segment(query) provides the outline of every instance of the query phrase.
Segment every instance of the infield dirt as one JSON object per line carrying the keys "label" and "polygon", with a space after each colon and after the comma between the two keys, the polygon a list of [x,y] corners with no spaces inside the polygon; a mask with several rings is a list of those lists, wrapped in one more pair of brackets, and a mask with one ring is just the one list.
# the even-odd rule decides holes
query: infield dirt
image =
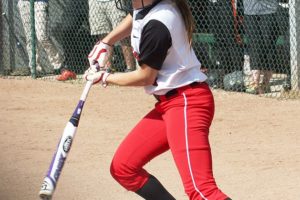
{"label": "infield dirt", "polygon": [[[282,101],[245,94],[231,93],[215,90],[216,113],[210,132],[210,140],[212,149],[215,179],[220,188],[234,200],[291,200],[300,199],[300,122],[300,101]],[[0,200],[31,200],[38,199],[39,190],[65,125],[72,113],[78,101],[84,85],[28,79],[24,80],[6,79],[0,78],[0,156],[1,160],[0,169]],[[136,200],[140,199],[136,194],[127,191],[117,184],[110,175],[109,170],[110,162],[116,149],[121,141],[135,124],[141,118],[152,108],[155,101],[153,97],[145,94],[142,88],[131,88],[110,86],[106,89],[96,86],[91,90],[82,114],[80,124],[68,158],[61,175],[53,200]],[[172,159],[171,154],[168,152],[153,160],[145,168],[157,177],[178,200],[187,200],[179,176]]]}

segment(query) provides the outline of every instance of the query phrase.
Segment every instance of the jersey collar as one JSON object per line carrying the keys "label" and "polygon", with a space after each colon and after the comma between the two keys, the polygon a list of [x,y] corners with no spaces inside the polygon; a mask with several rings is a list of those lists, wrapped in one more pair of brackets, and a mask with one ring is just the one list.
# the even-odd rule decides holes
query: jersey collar
{"label": "jersey collar", "polygon": [[135,20],[139,20],[144,18],[150,11],[153,7],[155,7],[158,3],[162,1],[163,0],[158,0],[156,1],[150,5],[149,5],[145,7],[140,11],[136,14]]}

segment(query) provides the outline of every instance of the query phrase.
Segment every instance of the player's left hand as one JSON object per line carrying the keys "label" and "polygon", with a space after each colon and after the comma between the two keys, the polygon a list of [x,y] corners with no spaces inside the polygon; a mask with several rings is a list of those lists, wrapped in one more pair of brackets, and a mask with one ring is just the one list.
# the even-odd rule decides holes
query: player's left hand
{"label": "player's left hand", "polygon": [[102,68],[106,67],[107,64],[110,56],[111,56],[113,47],[112,46],[101,41],[99,41],[93,48],[91,52],[89,53],[88,58],[90,65],[91,66],[97,64]]}

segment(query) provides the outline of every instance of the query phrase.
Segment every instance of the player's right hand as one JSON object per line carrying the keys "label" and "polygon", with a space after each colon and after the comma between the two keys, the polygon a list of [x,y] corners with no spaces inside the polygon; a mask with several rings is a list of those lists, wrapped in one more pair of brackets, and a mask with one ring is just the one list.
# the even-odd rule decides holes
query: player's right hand
{"label": "player's right hand", "polygon": [[92,70],[89,68],[90,69],[86,70],[83,76],[83,77],[86,81],[90,81],[94,84],[100,83],[103,87],[106,87],[107,85],[106,78],[107,80],[107,77],[111,74],[103,70],[97,71],[96,72]]}
{"label": "player's right hand", "polygon": [[98,41],[88,56],[88,58],[90,66],[92,66],[98,64],[99,67],[102,68],[106,67],[107,61],[108,63],[109,58],[111,55],[113,47],[108,44],[105,43],[101,41]]}

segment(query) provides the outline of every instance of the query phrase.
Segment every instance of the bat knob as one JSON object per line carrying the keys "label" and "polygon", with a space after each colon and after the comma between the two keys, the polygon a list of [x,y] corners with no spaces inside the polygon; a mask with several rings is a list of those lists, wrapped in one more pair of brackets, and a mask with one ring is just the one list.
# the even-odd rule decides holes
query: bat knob
{"label": "bat knob", "polygon": [[49,196],[41,194],[40,197],[41,200],[51,200],[52,198],[52,196]]}
{"label": "bat knob", "polygon": [[49,200],[53,197],[52,196],[54,190],[54,187],[51,181],[48,177],[45,177],[45,178],[40,190],[39,195],[42,200]]}

